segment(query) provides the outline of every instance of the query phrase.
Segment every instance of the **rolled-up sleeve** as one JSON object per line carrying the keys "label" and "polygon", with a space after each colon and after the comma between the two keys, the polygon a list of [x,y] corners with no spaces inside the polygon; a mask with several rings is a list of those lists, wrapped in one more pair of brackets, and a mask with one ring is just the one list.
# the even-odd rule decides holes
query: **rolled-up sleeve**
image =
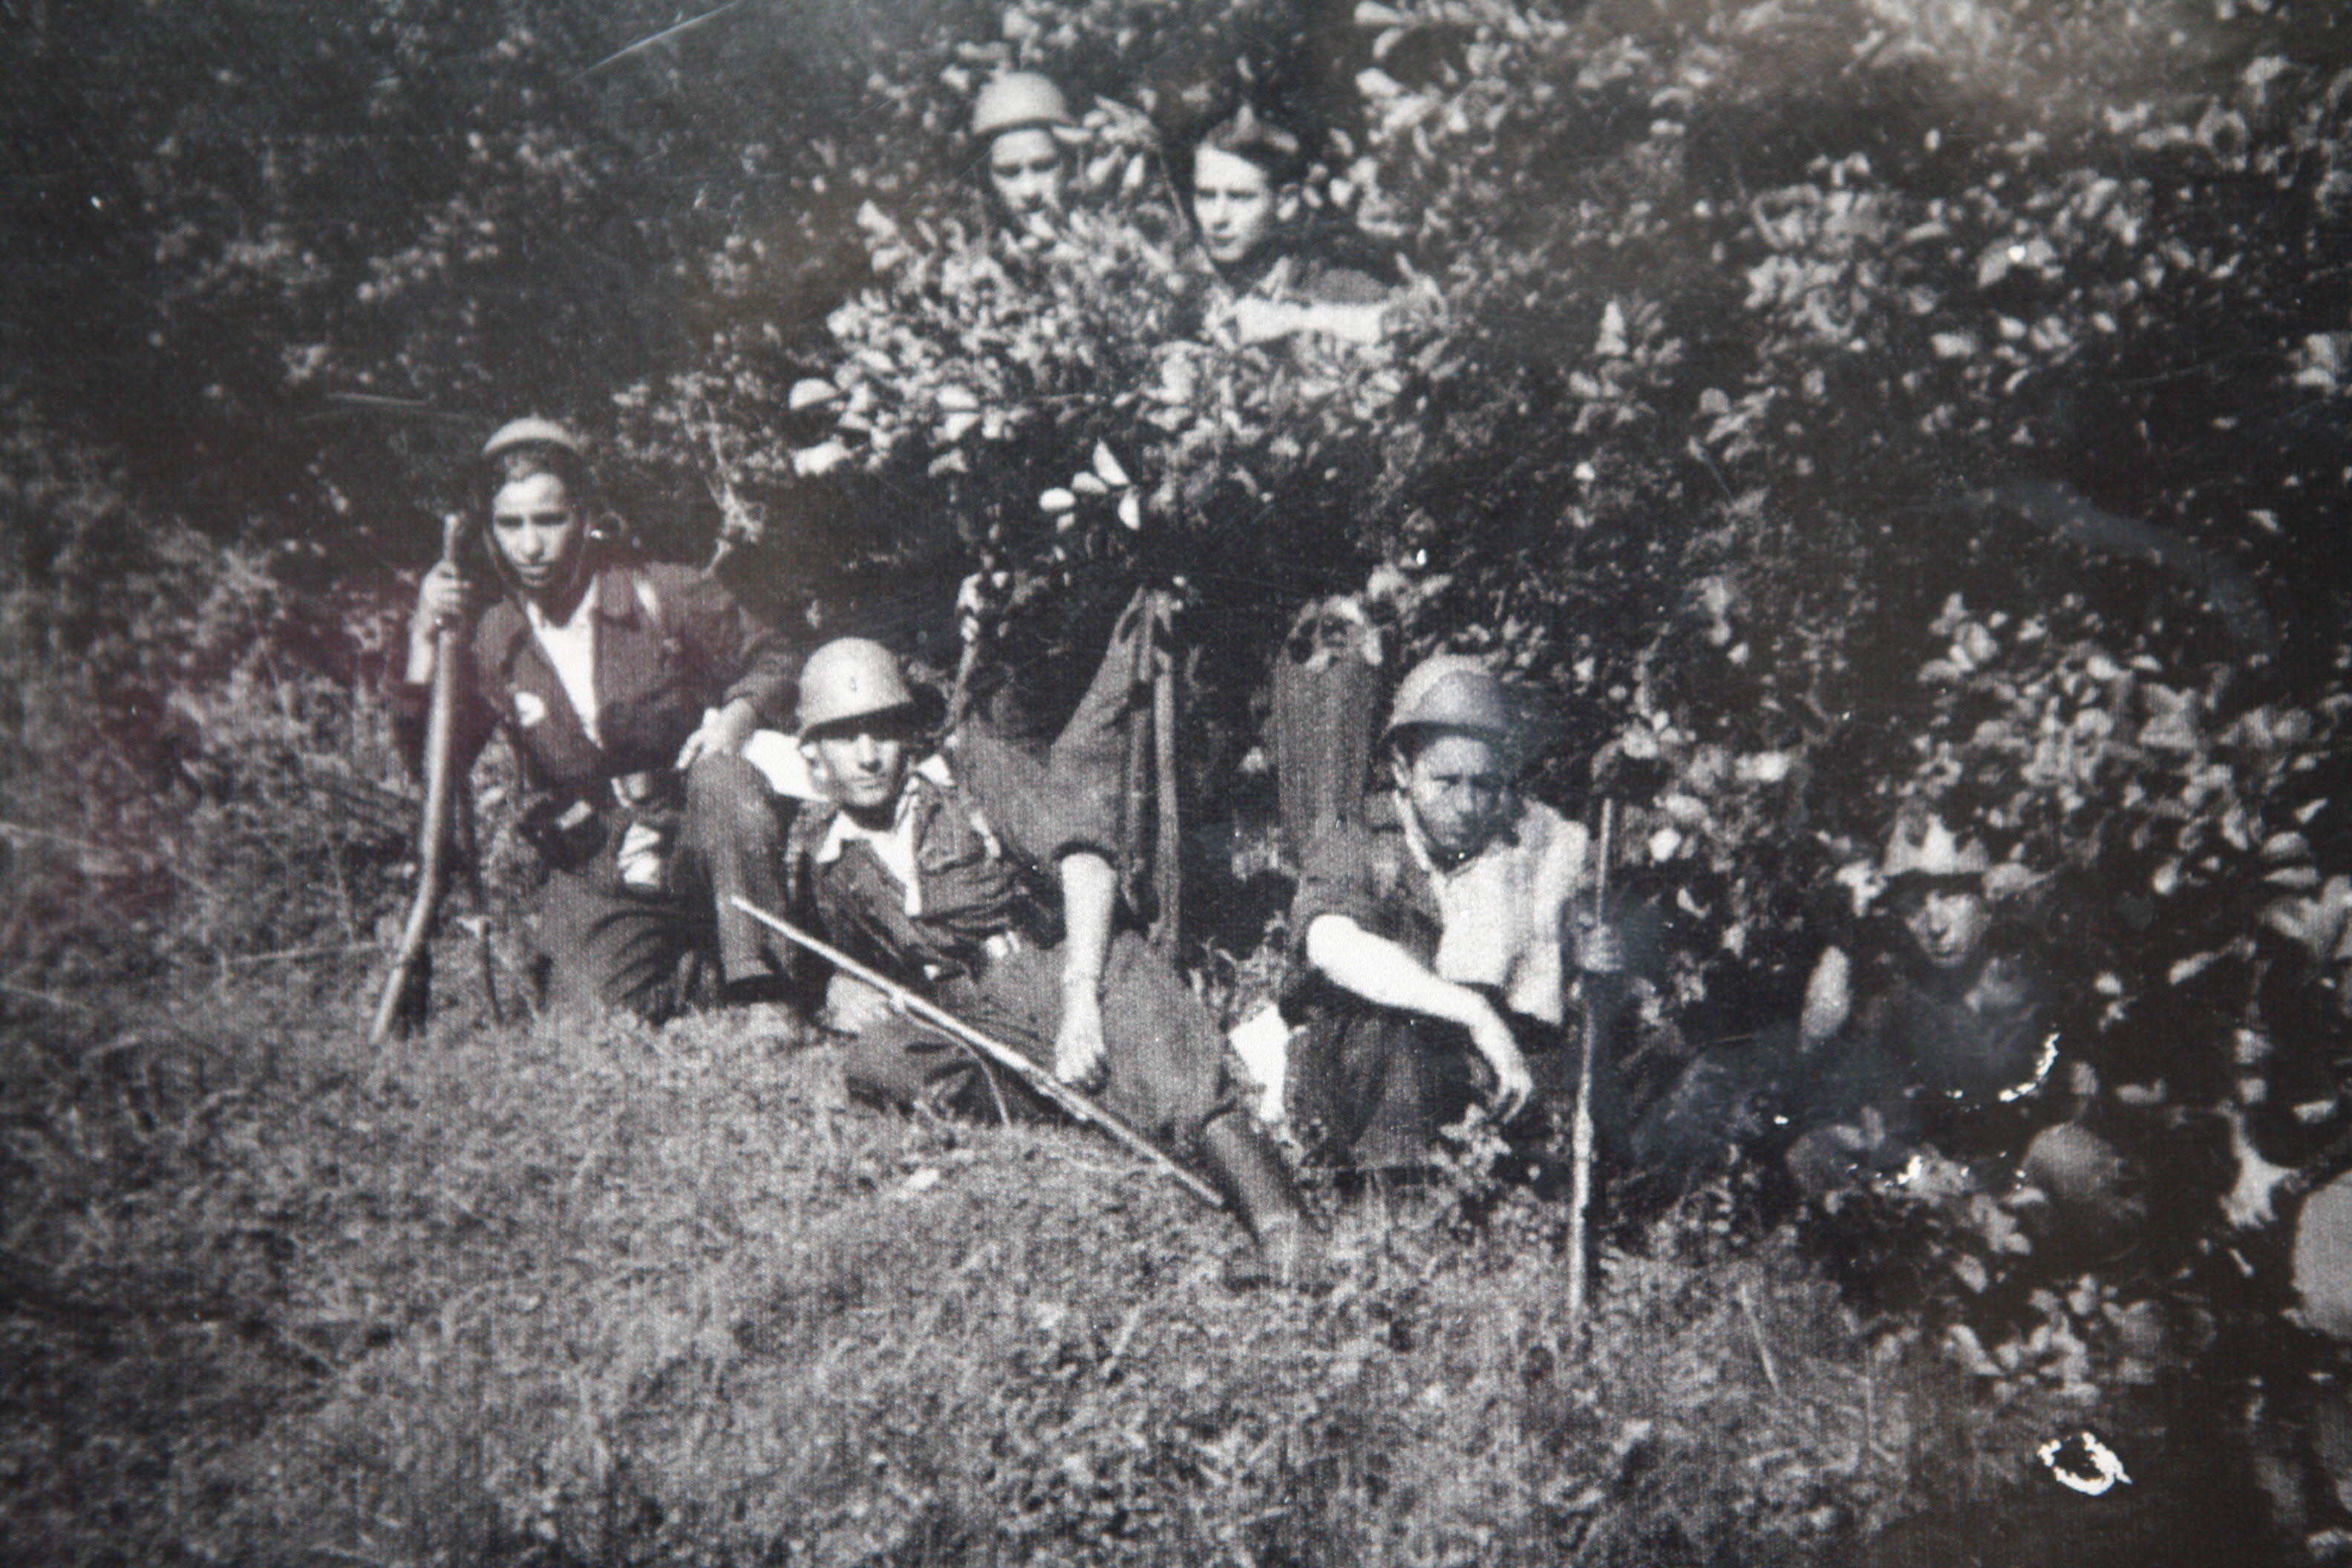
{"label": "rolled-up sleeve", "polygon": [[1317,833],[1303,858],[1300,879],[1291,906],[1290,931],[1302,960],[1306,932],[1316,920],[1327,915],[1341,915],[1373,931],[1379,931],[1381,903],[1376,885],[1375,864],[1378,852],[1370,831],[1358,822],[1330,819]]}

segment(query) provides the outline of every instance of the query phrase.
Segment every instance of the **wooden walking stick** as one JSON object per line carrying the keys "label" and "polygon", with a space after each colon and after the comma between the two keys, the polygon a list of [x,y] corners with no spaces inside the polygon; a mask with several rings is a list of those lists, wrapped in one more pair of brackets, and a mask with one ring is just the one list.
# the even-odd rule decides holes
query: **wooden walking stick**
{"label": "wooden walking stick", "polygon": [[[425,748],[425,799],[419,835],[420,870],[415,894],[368,1037],[377,1046],[422,1024],[429,1009],[431,979],[430,942],[438,910],[450,882],[450,844],[456,807],[455,744],[459,651],[464,627],[447,624],[435,629],[436,662]],[[464,521],[458,513],[445,517],[443,562],[455,562]]]}
{"label": "wooden walking stick", "polygon": [[[1118,870],[1120,890],[1132,909],[1141,910],[1145,849],[1144,825],[1151,799],[1150,759],[1152,755],[1150,711],[1139,710],[1129,714],[1122,773]],[[1151,680],[1155,637],[1156,598],[1150,589],[1139,589],[1134,605],[1139,635],[1127,688],[1129,696]]]}
{"label": "wooden walking stick", "polygon": [[[1591,1102],[1597,1055],[1602,1045],[1602,1026],[1594,986],[1587,971],[1584,999],[1583,1037],[1570,1137],[1571,1177],[1568,1310],[1571,1319],[1581,1319],[1586,1305],[1588,1213],[1591,1199],[1595,1134]],[[1603,799],[1599,829],[1594,907],[1595,923],[1605,919],[1606,885],[1613,825],[1613,801]]]}
{"label": "wooden walking stick", "polygon": [[[1181,832],[1178,795],[1177,754],[1177,698],[1173,647],[1161,650],[1155,663],[1153,720],[1157,779],[1157,843],[1154,871],[1158,904],[1150,940],[1155,947],[1172,955],[1179,941],[1181,908]],[[1170,611],[1165,595],[1154,595],[1154,633],[1168,626]]]}

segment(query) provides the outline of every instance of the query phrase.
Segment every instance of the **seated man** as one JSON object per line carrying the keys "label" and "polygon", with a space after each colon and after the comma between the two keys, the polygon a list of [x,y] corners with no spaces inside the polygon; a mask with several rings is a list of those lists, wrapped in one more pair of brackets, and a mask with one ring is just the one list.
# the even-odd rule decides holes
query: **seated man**
{"label": "seated man", "polygon": [[[696,1001],[776,999],[786,964],[771,936],[731,907],[736,895],[761,903],[782,893],[778,859],[784,823],[763,776],[740,754],[756,728],[783,720],[799,659],[778,634],[750,618],[724,587],[697,570],[638,561],[592,530],[591,480],[578,439],[547,420],[525,418],[503,426],[484,447],[477,496],[486,515],[488,560],[502,588],[462,641],[454,752],[460,778],[495,731],[509,737],[527,792],[520,826],[547,866],[539,945],[550,969],[550,1004],[558,1014],[618,1009],[657,1019]],[[442,561],[421,583],[404,684],[394,691],[396,726],[410,755],[421,754],[442,626],[463,623],[478,592],[455,562]]]}
{"label": "seated man", "polygon": [[[1202,246],[1221,280],[1232,290],[1234,330],[1243,343],[1274,341],[1301,332],[1320,333],[1364,344],[1378,343],[1385,334],[1391,288],[1371,274],[1370,255],[1350,266],[1331,236],[1314,237],[1298,222],[1304,161],[1299,138],[1245,108],[1204,133],[1192,150],[1190,179],[1191,205]],[[1359,234],[1357,248],[1370,250]]]}
{"label": "seated man", "polygon": [[[915,700],[889,650],[862,638],[841,638],[813,655],[801,683],[802,749],[834,805],[804,814],[793,835],[792,872],[803,903],[832,942],[1051,1068],[1061,1080],[1087,1091],[1180,1159],[1198,1163],[1231,1200],[1259,1249],[1227,1270],[1232,1284],[1313,1283],[1316,1242],[1286,1172],[1228,1076],[1217,1023],[1171,964],[1130,929],[1115,930],[1114,784],[1089,775],[1081,760],[1100,751],[1087,733],[1044,765],[975,725],[960,729],[936,752],[923,746]],[[1004,1092],[966,1052],[888,1013],[873,1008],[856,1023],[848,1075],[852,1089],[884,1102],[980,1105]],[[1072,729],[1092,731],[1135,699],[1120,683],[1135,670],[1134,647],[1117,638]],[[1130,616],[1127,636],[1146,635]]]}
{"label": "seated man", "polygon": [[2038,970],[2013,945],[1997,940],[1990,888],[2015,867],[1994,868],[1979,843],[1958,841],[1943,822],[1898,823],[1881,864],[1899,937],[1855,984],[1841,950],[1830,949],[1809,987],[1789,1168],[1808,1194],[1829,1195],[1861,1180],[1900,1173],[1919,1152],[2013,1169],[2053,1201],[2056,1218],[2089,1239],[2115,1242],[2133,1231],[2146,1213],[2111,1142],[2070,1113],[2094,1082],[2086,1063],[2060,1066],[2046,987]]}
{"label": "seated man", "polygon": [[[1309,973],[1294,999],[1306,1023],[1293,1058],[1293,1116],[1318,1162],[1368,1171],[1420,1169],[1433,1161],[1437,1132],[1473,1104],[1476,1062],[1490,1073],[1493,1118],[1507,1123],[1537,1090],[1521,1041],[1557,1046],[1567,1004],[1564,952],[1574,900],[1592,878],[1584,829],[1511,788],[1517,721],[1501,682],[1470,659],[1441,655],[1420,665],[1401,685],[1384,737],[1392,789],[1372,796],[1352,820],[1327,820],[1307,852],[1291,920]],[[1587,968],[1615,969],[1614,945],[1596,928],[1580,952]],[[1547,1050],[1547,1065],[1574,1064],[1573,1050]]]}

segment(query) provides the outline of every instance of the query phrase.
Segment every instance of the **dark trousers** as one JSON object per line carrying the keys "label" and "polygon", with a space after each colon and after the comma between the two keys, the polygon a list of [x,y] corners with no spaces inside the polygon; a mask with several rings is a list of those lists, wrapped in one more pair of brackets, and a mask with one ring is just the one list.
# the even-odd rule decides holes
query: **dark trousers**
{"label": "dark trousers", "polygon": [[[1293,1054],[1288,1111],[1306,1142],[1310,1163],[1367,1172],[1419,1170],[1432,1165],[1439,1150],[1439,1133],[1488,1097],[1492,1077],[1462,1027],[1405,1012],[1332,998],[1311,1006]],[[1572,1110],[1581,1049],[1581,1033],[1510,1016],[1536,1089],[1532,1103],[1508,1130],[1513,1139],[1541,1137],[1544,1110]],[[1619,1089],[1605,1055],[1595,1066],[1595,1119],[1602,1136],[1613,1140],[1621,1118]]]}
{"label": "dark trousers", "polygon": [[[1115,935],[1106,966],[1102,1008],[1108,1058],[1108,1079],[1093,1098],[1181,1159],[1196,1157],[1202,1124],[1240,1103],[1224,1058],[1224,1042],[1213,1016],[1167,960],[1130,930]],[[899,1107],[919,1103],[986,1113],[1000,1095],[1007,1110],[1034,1110],[1027,1096],[1003,1073],[984,1074],[975,1053],[917,1021],[893,1016],[863,1029],[851,1045],[845,1072],[853,1093]],[[1018,951],[992,963],[978,980],[958,978],[937,988],[938,1005],[1050,1070],[1060,1015],[1062,959],[1058,948]]]}
{"label": "dark trousers", "polygon": [[657,1020],[710,997],[722,985],[781,982],[788,969],[777,940],[731,905],[737,896],[771,911],[783,908],[782,850],[784,815],[763,773],[740,757],[711,755],[698,759],[687,772],[685,805],[670,851],[666,887],[654,890],[623,882],[614,852],[620,833],[583,867],[553,872],[541,898],[541,944],[551,965],[548,993],[551,1010],[562,1016],[618,1010]]}

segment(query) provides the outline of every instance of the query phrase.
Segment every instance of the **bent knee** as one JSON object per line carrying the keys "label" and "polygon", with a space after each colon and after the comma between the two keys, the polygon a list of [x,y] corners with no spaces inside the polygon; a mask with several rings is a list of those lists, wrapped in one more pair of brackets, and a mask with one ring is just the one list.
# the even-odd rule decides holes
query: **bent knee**
{"label": "bent knee", "polygon": [[713,752],[698,757],[687,769],[686,781],[688,796],[723,802],[748,799],[763,802],[770,792],[766,778],[754,764],[737,755]]}

